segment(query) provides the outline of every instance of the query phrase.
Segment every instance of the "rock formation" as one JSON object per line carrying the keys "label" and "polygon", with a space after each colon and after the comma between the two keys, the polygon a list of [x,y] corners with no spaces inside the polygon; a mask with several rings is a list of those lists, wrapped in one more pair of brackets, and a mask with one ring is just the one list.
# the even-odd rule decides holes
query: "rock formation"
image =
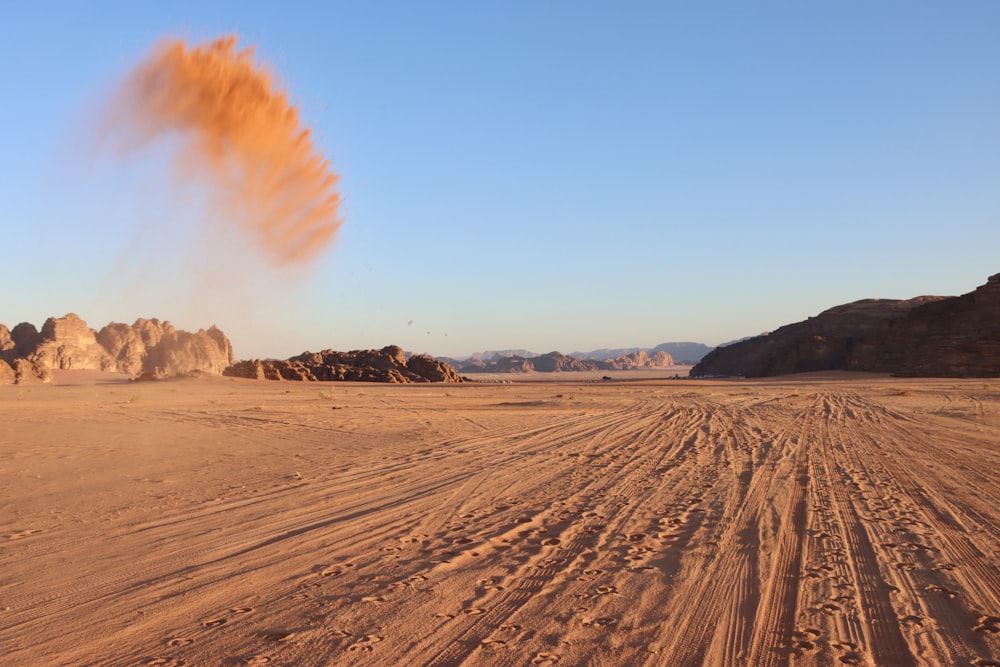
{"label": "rock formation", "polygon": [[867,370],[926,377],[1000,377],[1000,274],[994,274],[986,283],[970,293],[956,297],[925,302],[911,309],[903,318],[887,322],[874,333],[855,344],[847,366],[849,370]]}
{"label": "rock formation", "polygon": [[923,376],[1000,376],[1000,273],[973,292],[959,297],[919,297],[908,300],[869,299],[835,307],[805,321],[784,326],[774,332],[715,349],[691,370],[691,376],[735,376],[756,377],[822,370],[870,371]]}
{"label": "rock formation", "polygon": [[316,353],[307,352],[286,360],[257,360],[239,361],[223,371],[223,375],[255,379],[307,381],[364,381],[398,383],[445,382],[463,382],[461,378],[450,365],[425,355],[413,355],[408,360],[402,348],[396,346],[388,346],[379,350],[360,350],[345,352],[326,350]]}
{"label": "rock formation", "polygon": [[[71,313],[61,318],[48,318],[40,332],[30,323],[21,323],[11,330],[0,324],[0,358],[14,372],[15,382],[50,381],[52,369],[72,370],[77,369],[110,371],[138,375],[144,373],[165,376],[197,372],[219,374],[233,362],[231,345],[225,335],[215,327],[193,333],[177,330],[167,321],[139,319],[132,325],[111,322],[97,333],[75,314]],[[0,368],[0,385],[11,376],[4,368]]]}
{"label": "rock formation", "polygon": [[33,359],[41,365],[51,369],[73,370],[82,369],[113,370],[107,351],[97,342],[96,332],[74,313],[70,313],[62,318],[48,318],[44,324],[34,349],[26,357]]}
{"label": "rock formation", "polygon": [[634,369],[663,368],[673,366],[674,362],[670,354],[664,351],[656,351],[650,354],[642,350],[624,355],[620,355],[612,359],[606,360],[611,363],[613,367],[607,370],[618,369],[624,370]]}
{"label": "rock formation", "polygon": [[0,385],[14,384],[16,381],[16,375],[14,370],[6,360],[0,359]]}

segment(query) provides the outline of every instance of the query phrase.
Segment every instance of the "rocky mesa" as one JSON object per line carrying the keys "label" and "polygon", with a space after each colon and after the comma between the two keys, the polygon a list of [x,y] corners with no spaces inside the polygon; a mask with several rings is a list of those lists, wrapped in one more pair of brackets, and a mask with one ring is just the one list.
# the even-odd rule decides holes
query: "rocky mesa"
{"label": "rocky mesa", "polygon": [[456,383],[463,381],[452,366],[429,356],[418,354],[407,357],[403,349],[397,346],[388,346],[378,350],[358,350],[346,352],[327,350],[316,353],[307,352],[285,360],[249,360],[239,361],[223,371],[226,376],[256,379],[306,381],[363,381],[397,383],[447,382]]}
{"label": "rocky mesa", "polygon": [[50,382],[52,370],[101,370],[136,375],[170,376],[196,372],[219,374],[233,362],[232,346],[224,333],[215,326],[192,333],[177,329],[169,322],[156,319],[137,319],[134,324],[110,323],[97,332],[76,314],[70,313],[63,317],[47,319],[40,331],[29,323],[21,323],[12,330],[0,324],[0,383]]}
{"label": "rocky mesa", "polygon": [[719,376],[760,377],[821,370],[845,370],[879,372],[928,377],[1000,377],[1000,273],[972,292],[958,297],[924,296],[906,300],[868,299],[832,308],[804,321],[784,326],[771,333],[718,348],[706,356],[689,372],[692,377]]}

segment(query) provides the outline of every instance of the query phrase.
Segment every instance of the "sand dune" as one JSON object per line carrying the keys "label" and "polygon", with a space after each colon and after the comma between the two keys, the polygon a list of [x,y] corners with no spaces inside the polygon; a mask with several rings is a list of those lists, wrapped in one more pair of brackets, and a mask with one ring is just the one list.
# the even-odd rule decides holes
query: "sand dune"
{"label": "sand dune", "polygon": [[957,665],[1000,665],[1000,385],[997,381],[911,380],[841,373],[756,381],[668,381],[487,385],[298,385],[221,378],[139,384],[91,383],[46,387],[0,387],[0,648],[6,665]]}

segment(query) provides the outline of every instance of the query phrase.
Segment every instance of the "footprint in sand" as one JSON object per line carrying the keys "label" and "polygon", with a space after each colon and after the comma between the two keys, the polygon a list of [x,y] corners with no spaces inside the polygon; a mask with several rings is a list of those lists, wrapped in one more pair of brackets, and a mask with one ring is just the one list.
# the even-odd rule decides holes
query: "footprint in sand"
{"label": "footprint in sand", "polygon": [[181,637],[175,637],[167,640],[166,644],[169,646],[177,647],[190,645],[195,641],[191,638]]}
{"label": "footprint in sand", "polygon": [[821,631],[815,628],[804,628],[793,633],[794,640],[792,647],[794,653],[798,655],[818,650],[820,649],[815,640],[822,634]]}
{"label": "footprint in sand", "polygon": [[477,582],[478,586],[486,590],[494,590],[501,591],[506,590],[504,586],[499,584],[499,579],[495,577],[491,577],[482,579]]}
{"label": "footprint in sand", "polygon": [[484,614],[486,610],[481,608],[467,608],[462,610],[462,613],[469,615],[479,615]]}
{"label": "footprint in sand", "polygon": [[948,599],[953,599],[958,596],[958,592],[936,585],[929,585],[925,587],[925,590],[938,593],[944,597]]}
{"label": "footprint in sand", "polygon": [[187,664],[184,660],[176,658],[155,657],[149,660],[144,664],[151,667],[183,667]]}
{"label": "footprint in sand", "polygon": [[859,653],[855,652],[849,652],[839,657],[838,660],[841,663],[851,665],[858,665],[862,664],[863,657]]}
{"label": "footprint in sand", "polygon": [[984,615],[978,618],[977,624],[973,628],[974,631],[979,632],[1000,633],[1000,616]]}
{"label": "footprint in sand", "polygon": [[237,607],[229,609],[230,613],[237,614],[245,614],[253,612],[253,608],[247,607]]}
{"label": "footprint in sand", "polygon": [[903,626],[910,627],[923,627],[923,617],[916,615],[908,615],[900,618],[900,622]]}
{"label": "footprint in sand", "polygon": [[493,648],[500,648],[506,645],[506,641],[504,640],[492,638],[488,638],[483,640],[482,640],[481,644],[488,647]]}
{"label": "footprint in sand", "polygon": [[531,664],[536,665],[553,665],[559,662],[562,657],[558,654],[547,652],[540,652],[531,659]]}
{"label": "footprint in sand", "polygon": [[270,663],[271,659],[269,656],[263,655],[255,655],[244,660],[244,663],[248,665],[262,665]]}
{"label": "footprint in sand", "polygon": [[374,646],[380,642],[384,641],[384,637],[377,635],[368,635],[356,643],[348,646],[348,650],[353,652],[356,651],[369,652],[374,651]]}
{"label": "footprint in sand", "polygon": [[617,623],[617,619],[610,617],[600,617],[598,618],[583,620],[583,625],[589,627],[596,627],[603,628],[608,627]]}
{"label": "footprint in sand", "polygon": [[218,627],[227,623],[227,619],[219,617],[217,618],[207,619],[202,622],[202,625],[207,628]]}

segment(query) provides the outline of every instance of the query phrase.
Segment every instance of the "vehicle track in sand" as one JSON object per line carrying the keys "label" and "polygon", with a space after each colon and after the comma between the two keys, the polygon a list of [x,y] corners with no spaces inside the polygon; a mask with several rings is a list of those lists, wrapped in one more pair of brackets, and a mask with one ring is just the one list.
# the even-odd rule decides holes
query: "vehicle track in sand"
{"label": "vehicle track in sand", "polygon": [[0,529],[0,640],[8,664],[196,665],[209,664],[330,665],[834,665],[1000,664],[1000,419],[1000,387],[984,381],[857,379],[478,386],[449,389],[348,385],[332,399],[261,382],[188,382],[182,395],[155,386],[126,408],[112,391],[83,387],[24,398],[0,393],[0,406],[18,406],[2,426],[10,446],[0,450],[6,517]]}

